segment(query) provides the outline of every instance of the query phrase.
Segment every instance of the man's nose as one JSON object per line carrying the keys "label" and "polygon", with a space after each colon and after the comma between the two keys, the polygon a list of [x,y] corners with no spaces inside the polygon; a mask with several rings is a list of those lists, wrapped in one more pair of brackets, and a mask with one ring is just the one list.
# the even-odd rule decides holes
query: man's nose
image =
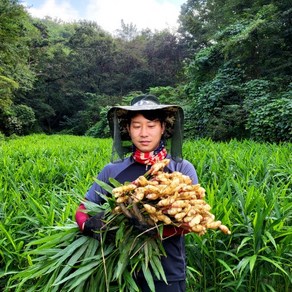
{"label": "man's nose", "polygon": [[147,136],[148,136],[148,134],[147,127],[141,127],[140,135],[144,137]]}

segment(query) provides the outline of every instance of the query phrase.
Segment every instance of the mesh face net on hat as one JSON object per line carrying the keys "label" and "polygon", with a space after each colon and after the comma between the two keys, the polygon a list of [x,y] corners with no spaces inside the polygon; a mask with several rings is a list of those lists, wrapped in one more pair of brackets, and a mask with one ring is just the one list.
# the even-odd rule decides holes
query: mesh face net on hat
{"label": "mesh face net on hat", "polygon": [[108,112],[107,116],[111,133],[113,140],[112,156],[111,161],[123,160],[126,155],[132,152],[132,143],[127,128],[133,115],[140,113],[145,116],[149,116],[157,117],[160,121],[165,123],[165,130],[163,138],[167,149],[173,160],[182,160],[182,154],[183,126],[184,118],[183,111],[181,107],[177,105],[173,105],[161,104],[156,96],[150,95],[142,95],[134,98],[131,102],[131,106],[113,106]]}

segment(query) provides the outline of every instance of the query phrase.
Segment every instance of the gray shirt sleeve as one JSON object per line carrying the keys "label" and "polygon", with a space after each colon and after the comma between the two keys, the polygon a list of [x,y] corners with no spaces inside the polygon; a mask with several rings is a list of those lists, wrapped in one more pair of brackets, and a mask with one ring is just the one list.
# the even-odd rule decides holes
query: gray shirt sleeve
{"label": "gray shirt sleeve", "polygon": [[[132,162],[129,158],[122,161],[123,162],[114,163],[110,163],[105,166],[98,175],[97,179],[106,183],[109,184],[109,179],[112,178],[116,178],[117,175],[132,163]],[[102,198],[99,194],[106,194],[107,192],[95,182],[93,184],[84,197],[88,200],[98,204],[103,203],[103,199]]]}
{"label": "gray shirt sleeve", "polygon": [[[100,186],[99,186],[95,181],[87,192],[85,196],[86,199],[95,203],[99,204],[103,202],[103,200],[101,196],[98,194],[106,194],[106,191]],[[108,183],[109,179],[109,175],[110,171],[109,172],[110,165],[108,165],[104,167],[102,171],[98,174],[97,179],[102,181],[106,183]]]}

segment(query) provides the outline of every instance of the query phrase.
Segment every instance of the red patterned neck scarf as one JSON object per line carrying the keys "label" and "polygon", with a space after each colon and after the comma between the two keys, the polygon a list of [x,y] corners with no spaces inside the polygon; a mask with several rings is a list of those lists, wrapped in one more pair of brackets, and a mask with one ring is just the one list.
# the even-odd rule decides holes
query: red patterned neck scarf
{"label": "red patterned neck scarf", "polygon": [[159,161],[163,160],[167,155],[167,152],[164,146],[164,143],[161,141],[159,146],[153,151],[149,152],[142,152],[135,147],[134,148],[133,154],[133,158],[136,162],[147,165],[152,165]]}

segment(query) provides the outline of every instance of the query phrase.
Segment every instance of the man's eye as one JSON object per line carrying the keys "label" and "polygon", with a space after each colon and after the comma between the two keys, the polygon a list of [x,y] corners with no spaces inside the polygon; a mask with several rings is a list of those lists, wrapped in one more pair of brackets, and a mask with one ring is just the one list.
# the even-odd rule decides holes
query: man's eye
{"label": "man's eye", "polygon": [[154,124],[148,124],[148,127],[152,128],[156,127],[156,123],[152,123]]}

